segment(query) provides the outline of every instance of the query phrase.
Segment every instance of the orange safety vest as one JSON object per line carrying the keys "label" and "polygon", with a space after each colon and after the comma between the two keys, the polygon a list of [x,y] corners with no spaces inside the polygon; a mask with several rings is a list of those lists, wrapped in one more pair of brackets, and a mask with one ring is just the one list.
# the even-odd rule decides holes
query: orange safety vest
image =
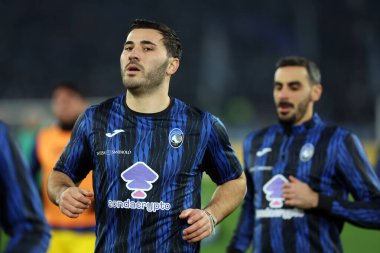
{"label": "orange safety vest", "polygon": [[[80,214],[78,218],[70,218],[61,213],[60,209],[49,200],[47,193],[47,183],[49,175],[70,139],[71,131],[64,131],[55,125],[43,129],[38,133],[36,141],[36,152],[37,158],[40,164],[41,172],[42,196],[45,215],[48,222],[53,228],[72,229],[83,229],[95,227],[95,214],[93,206],[81,214]],[[80,187],[88,190],[93,191],[92,184],[92,172],[90,172],[85,179],[81,182]]]}

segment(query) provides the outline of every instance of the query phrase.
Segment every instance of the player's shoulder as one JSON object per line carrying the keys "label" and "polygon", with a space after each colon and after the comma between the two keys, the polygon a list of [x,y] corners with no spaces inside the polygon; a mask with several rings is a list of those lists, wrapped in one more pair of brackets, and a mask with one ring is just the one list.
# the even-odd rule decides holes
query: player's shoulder
{"label": "player's shoulder", "polygon": [[122,106],[123,104],[123,99],[124,95],[119,95],[105,100],[99,103],[92,105],[85,110],[84,114],[87,115],[98,113],[103,113],[112,109],[115,105],[118,106]]}
{"label": "player's shoulder", "polygon": [[268,134],[277,132],[280,128],[279,125],[275,124],[269,126],[267,126],[257,129],[253,130],[247,134],[247,135],[245,138],[246,141],[251,141],[254,139],[262,137]]}
{"label": "player's shoulder", "polygon": [[338,137],[340,136],[344,138],[348,136],[354,136],[356,135],[352,130],[347,127],[339,125],[335,123],[332,123],[327,121],[324,125],[324,136],[334,136]]}
{"label": "player's shoulder", "polygon": [[191,115],[191,117],[197,117],[201,118],[206,117],[211,117],[211,115],[209,112],[202,110],[199,108],[191,104],[185,102],[179,99],[175,98],[173,98],[174,103],[174,107],[176,110],[186,112],[187,115]]}

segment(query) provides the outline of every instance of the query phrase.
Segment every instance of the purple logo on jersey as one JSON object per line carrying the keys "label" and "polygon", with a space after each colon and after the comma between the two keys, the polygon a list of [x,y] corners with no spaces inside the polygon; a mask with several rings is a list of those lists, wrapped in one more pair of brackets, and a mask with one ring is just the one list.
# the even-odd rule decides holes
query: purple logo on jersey
{"label": "purple logo on jersey", "polygon": [[134,198],[139,199],[145,199],[147,196],[146,191],[150,191],[153,187],[152,185],[160,176],[152,169],[148,165],[143,162],[137,162],[131,166],[121,173],[121,177],[126,183],[126,188],[134,192],[130,195]]}
{"label": "purple logo on jersey", "polygon": [[283,175],[279,174],[278,174],[273,177],[263,186],[263,190],[266,195],[266,200],[270,201],[269,206],[272,208],[281,208],[283,205],[283,194],[282,187],[284,183],[288,182],[288,181]]}

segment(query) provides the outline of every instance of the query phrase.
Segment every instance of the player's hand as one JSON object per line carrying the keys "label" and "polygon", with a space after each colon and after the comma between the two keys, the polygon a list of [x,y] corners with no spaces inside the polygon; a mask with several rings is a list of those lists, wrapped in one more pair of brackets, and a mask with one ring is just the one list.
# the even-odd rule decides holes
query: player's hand
{"label": "player's hand", "polygon": [[293,176],[289,176],[290,182],[286,183],[282,186],[283,193],[283,197],[286,205],[295,207],[303,209],[308,209],[317,207],[318,203],[319,195],[315,192],[305,183],[304,183]]}
{"label": "player's hand", "polygon": [[76,218],[87,209],[90,208],[91,204],[91,199],[93,198],[94,194],[90,191],[76,187],[70,187],[66,189],[60,194],[60,195],[57,201],[57,202],[62,213],[71,218]]}
{"label": "player's hand", "polygon": [[204,210],[198,209],[187,209],[182,211],[179,217],[181,219],[187,219],[187,223],[189,224],[189,227],[183,230],[183,234],[182,238],[190,243],[193,243],[198,242],[207,237],[211,234],[213,230],[213,226],[208,215],[206,214]]}

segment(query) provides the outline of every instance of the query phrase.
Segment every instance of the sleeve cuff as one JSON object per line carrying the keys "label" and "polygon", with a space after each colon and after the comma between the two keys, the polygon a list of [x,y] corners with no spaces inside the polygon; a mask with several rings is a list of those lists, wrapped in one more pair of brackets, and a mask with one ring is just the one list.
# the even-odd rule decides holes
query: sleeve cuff
{"label": "sleeve cuff", "polygon": [[330,212],[332,206],[333,198],[331,197],[326,196],[322,195],[319,195],[318,206],[317,204],[317,209],[323,211]]}

